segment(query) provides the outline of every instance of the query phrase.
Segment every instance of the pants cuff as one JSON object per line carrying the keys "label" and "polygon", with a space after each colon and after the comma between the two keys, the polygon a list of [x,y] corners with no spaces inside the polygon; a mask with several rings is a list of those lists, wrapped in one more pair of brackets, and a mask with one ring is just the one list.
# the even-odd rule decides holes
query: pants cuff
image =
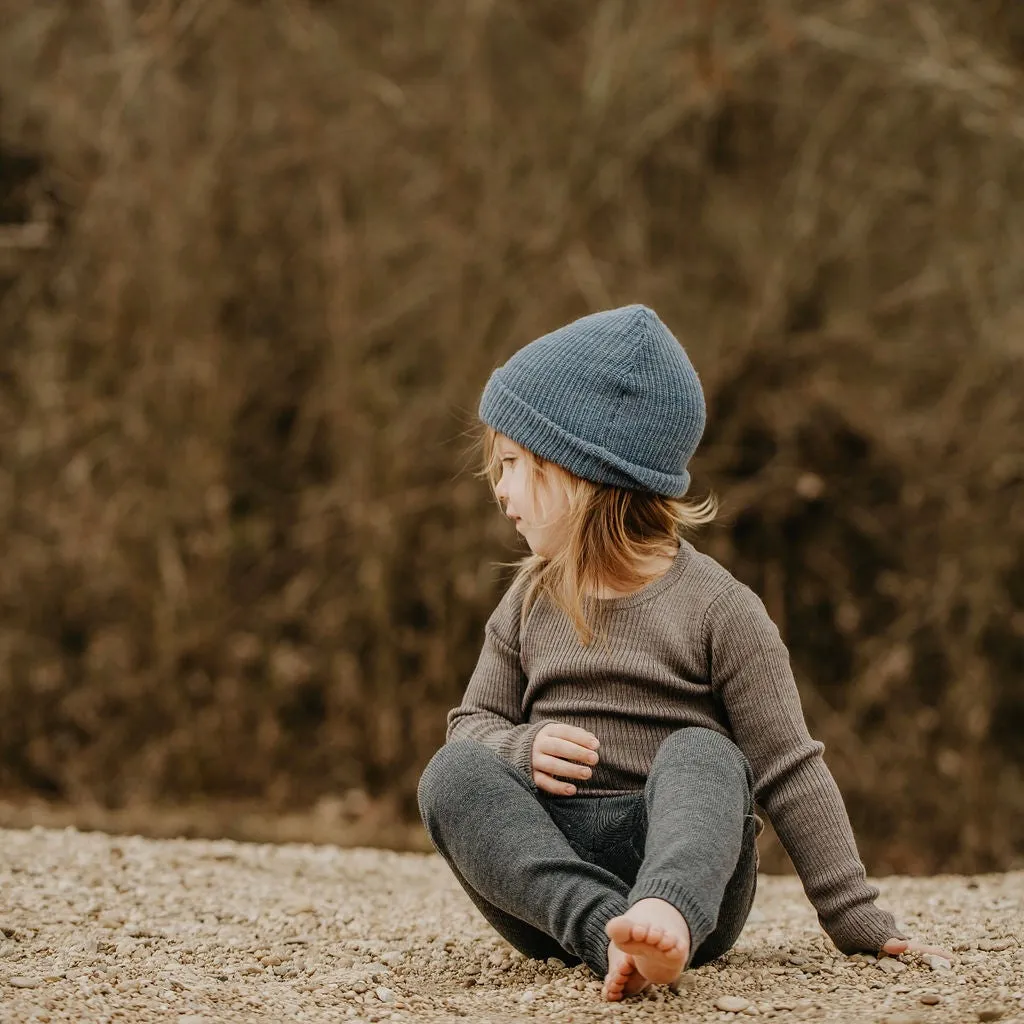
{"label": "pants cuff", "polygon": [[605,926],[610,919],[626,912],[625,902],[620,897],[616,897],[617,906],[611,900],[588,917],[584,931],[584,940],[586,944],[586,950],[577,952],[596,976],[603,978],[608,972],[608,946],[610,941],[605,931]]}
{"label": "pants cuff", "polygon": [[631,891],[628,898],[630,906],[645,898],[659,898],[674,906],[684,918],[690,931],[690,950],[688,963],[699,946],[714,932],[715,922],[702,907],[691,891],[672,879],[655,879],[640,880]]}

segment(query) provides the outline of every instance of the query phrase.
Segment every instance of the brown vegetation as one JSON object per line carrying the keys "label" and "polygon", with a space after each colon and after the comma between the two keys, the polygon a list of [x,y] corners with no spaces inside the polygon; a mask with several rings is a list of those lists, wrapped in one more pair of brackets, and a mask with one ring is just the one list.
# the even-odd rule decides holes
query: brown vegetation
{"label": "brown vegetation", "polygon": [[701,542],[763,595],[789,640],[813,729],[826,743],[872,871],[1007,867],[1022,848],[1024,813],[1024,304],[1024,17],[1014,0],[955,0],[902,4],[793,0],[758,5],[606,0],[352,4],[290,0],[110,0],[102,5],[0,0],[0,537],[0,787],[111,806],[239,797],[289,809],[345,792],[392,794],[408,814],[415,782],[470,671],[512,536],[465,465],[465,434],[488,369],[525,341],[580,313],[628,301],[649,301],[684,340],[707,385],[711,423],[696,468],[696,490],[720,493],[727,519]]}

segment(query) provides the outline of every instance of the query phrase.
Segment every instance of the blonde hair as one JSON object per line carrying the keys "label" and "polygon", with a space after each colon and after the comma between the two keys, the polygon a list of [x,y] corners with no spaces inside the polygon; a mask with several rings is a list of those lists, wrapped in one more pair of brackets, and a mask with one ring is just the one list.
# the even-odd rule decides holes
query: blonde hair
{"label": "blonde hair", "polygon": [[[603,636],[600,605],[590,598],[604,586],[629,593],[652,581],[636,567],[644,558],[672,553],[682,534],[714,520],[719,506],[713,495],[697,502],[588,481],[528,451],[528,487],[536,494],[536,484],[542,477],[563,488],[568,499],[564,543],[558,553],[549,558],[532,553],[514,564],[518,569],[511,586],[524,586],[521,619],[522,625],[539,596],[545,594],[568,616],[584,646]],[[479,475],[486,477],[500,506],[495,490],[502,473],[497,431],[485,426],[481,441],[483,467]]]}

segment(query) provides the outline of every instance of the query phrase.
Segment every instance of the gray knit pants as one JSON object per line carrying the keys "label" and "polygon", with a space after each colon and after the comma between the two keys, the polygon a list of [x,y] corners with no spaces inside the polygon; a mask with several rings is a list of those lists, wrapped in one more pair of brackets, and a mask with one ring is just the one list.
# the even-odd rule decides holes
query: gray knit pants
{"label": "gray knit pants", "polygon": [[488,922],[517,949],[531,958],[559,957],[570,966],[583,961],[600,977],[607,972],[606,922],[643,898],[660,897],[678,908],[691,931],[691,966],[696,966],[722,956],[737,940],[754,899],[758,863],[749,764],[732,741],[711,730],[691,726],[671,734],[657,751],[644,791],[608,797],[587,796],[553,797],[536,790],[531,780],[477,740],[454,741],[439,749],[425,770],[419,784],[419,809],[432,842]]}

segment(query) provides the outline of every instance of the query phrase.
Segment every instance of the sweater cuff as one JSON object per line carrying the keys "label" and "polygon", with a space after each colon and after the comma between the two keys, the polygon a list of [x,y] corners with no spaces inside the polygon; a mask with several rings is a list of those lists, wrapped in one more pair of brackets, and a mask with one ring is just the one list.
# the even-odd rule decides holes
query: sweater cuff
{"label": "sweater cuff", "polygon": [[906,938],[897,926],[892,914],[879,908],[872,902],[859,905],[827,919],[820,919],[822,926],[839,950],[848,955],[863,952],[869,952],[877,956],[883,945],[892,938]]}
{"label": "sweater cuff", "polygon": [[525,776],[531,788],[536,792],[537,788],[533,780],[532,751],[535,738],[538,733],[548,722],[542,721],[515,727],[502,744],[499,753],[511,766]]}

